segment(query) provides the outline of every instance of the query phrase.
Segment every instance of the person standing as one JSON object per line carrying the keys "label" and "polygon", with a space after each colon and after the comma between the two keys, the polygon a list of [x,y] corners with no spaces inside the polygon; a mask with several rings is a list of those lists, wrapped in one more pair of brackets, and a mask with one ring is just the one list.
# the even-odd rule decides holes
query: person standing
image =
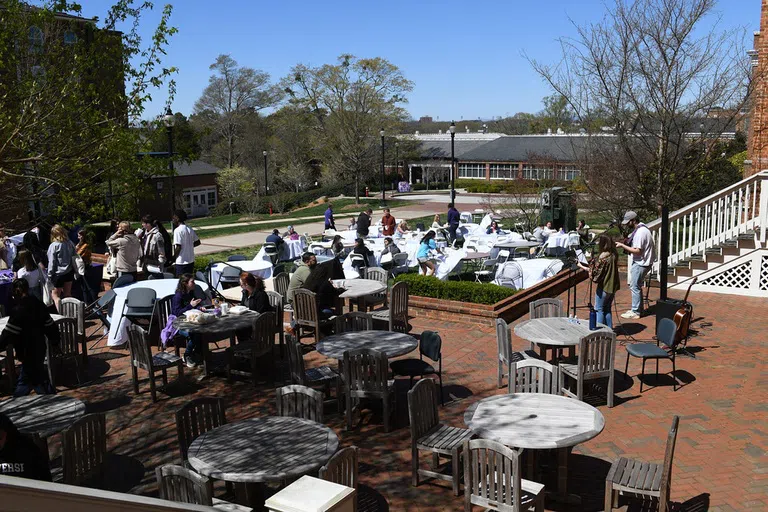
{"label": "person standing", "polygon": [[17,305],[11,312],[7,325],[0,335],[0,350],[5,350],[8,344],[13,345],[17,357],[21,362],[21,368],[14,393],[14,397],[27,396],[33,389],[38,394],[52,394],[56,392],[50,381],[45,365],[47,350],[46,339],[55,351],[58,347],[60,336],[59,331],[43,302],[29,294],[29,283],[24,279],[18,279],[13,282],[12,294]]}
{"label": "person standing", "polygon": [[368,235],[371,222],[372,212],[372,208],[367,208],[366,210],[360,213],[357,220],[356,227],[357,238],[366,238]]}
{"label": "person standing", "polygon": [[13,262],[16,255],[16,248],[14,244],[10,239],[6,237],[5,228],[3,224],[0,224],[0,270],[12,268]]}
{"label": "person standing", "polygon": [[448,207],[447,219],[450,241],[453,242],[456,238],[456,234],[460,221],[460,215],[458,211],[452,202]]}
{"label": "person standing", "polygon": [[75,271],[73,263],[73,256],[75,253],[75,247],[68,238],[67,233],[60,225],[56,224],[51,228],[51,237],[52,241],[48,248],[47,254],[48,260],[48,277],[53,285],[53,289],[51,294],[58,311],[61,298],[71,297],[71,290],[75,275]]}
{"label": "person standing", "polygon": [[390,209],[385,207],[384,211],[384,215],[381,220],[383,228],[382,233],[385,237],[387,236],[391,236],[395,233],[396,221],[395,217],[390,214]]}
{"label": "person standing", "polygon": [[632,308],[620,316],[626,319],[637,319],[641,317],[643,312],[642,289],[644,280],[655,260],[655,246],[652,234],[649,228],[641,222],[637,212],[629,211],[623,216],[622,225],[628,226],[633,230],[626,243],[616,242],[616,247],[624,249],[628,253],[632,255],[632,261],[629,273],[629,286],[632,298]]}
{"label": "person standing", "polygon": [[141,258],[142,249],[141,244],[138,238],[131,229],[130,223],[126,221],[119,222],[118,230],[107,241],[107,246],[114,251],[116,251],[116,258],[115,267],[118,278],[126,274],[132,275],[135,281],[137,278],[138,265]]}
{"label": "person standing", "polygon": [[35,263],[31,253],[27,249],[22,249],[18,254],[18,258],[22,266],[17,271],[17,278],[26,280],[29,286],[28,293],[42,301],[43,299],[42,290],[42,286],[45,280],[45,276],[43,272]]}
{"label": "person standing", "polygon": [[[165,239],[168,235],[161,223],[158,223],[151,215],[146,215],[142,217],[142,224],[144,232],[143,251],[143,270],[151,277],[162,279],[165,266],[167,260],[166,255],[166,243]],[[163,237],[161,230],[166,233]]]}
{"label": "person standing", "polygon": [[325,230],[331,229],[336,230],[334,217],[333,214],[332,204],[329,203],[324,215],[325,221]]}
{"label": "person standing", "polygon": [[187,215],[184,210],[179,209],[175,211],[172,219],[174,227],[173,234],[173,258],[176,268],[176,276],[180,276],[184,274],[192,274],[194,271],[194,263],[195,257],[193,249],[201,244],[198,236],[195,231],[186,225]]}
{"label": "person standing", "polygon": [[597,313],[597,322],[613,328],[612,319],[611,308],[615,294],[620,288],[620,280],[618,266],[618,255],[615,245],[609,236],[602,234],[598,240],[598,253],[587,266],[579,262],[578,266],[589,272],[590,278],[596,285],[594,307]]}
{"label": "person standing", "polygon": [[77,234],[78,238],[78,242],[76,246],[76,250],[77,254],[81,256],[86,267],[91,266],[92,262],[92,250],[90,245],[88,241],[88,233],[85,228],[79,230]]}

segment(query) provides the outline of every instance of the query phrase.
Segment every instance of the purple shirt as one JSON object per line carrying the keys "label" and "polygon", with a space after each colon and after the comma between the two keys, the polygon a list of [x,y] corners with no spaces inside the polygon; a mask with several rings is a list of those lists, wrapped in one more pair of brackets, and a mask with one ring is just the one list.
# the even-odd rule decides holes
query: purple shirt
{"label": "purple shirt", "polygon": [[449,225],[458,225],[460,222],[460,215],[457,209],[453,208],[448,209],[447,217],[447,221]]}
{"label": "purple shirt", "polygon": [[335,229],[335,224],[332,211],[329,207],[325,212],[324,216],[325,218],[325,229]]}

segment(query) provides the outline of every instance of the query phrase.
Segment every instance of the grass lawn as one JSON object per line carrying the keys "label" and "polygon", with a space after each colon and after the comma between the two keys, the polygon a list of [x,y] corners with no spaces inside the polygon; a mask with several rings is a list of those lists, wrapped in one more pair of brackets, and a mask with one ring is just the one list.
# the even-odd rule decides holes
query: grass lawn
{"label": "grass lawn", "polygon": [[253,259],[261,248],[261,244],[257,245],[247,246],[235,249],[223,251],[197,256],[195,258],[195,270],[202,270],[212,261],[226,261],[228,257],[237,254],[246,256],[247,259]]}

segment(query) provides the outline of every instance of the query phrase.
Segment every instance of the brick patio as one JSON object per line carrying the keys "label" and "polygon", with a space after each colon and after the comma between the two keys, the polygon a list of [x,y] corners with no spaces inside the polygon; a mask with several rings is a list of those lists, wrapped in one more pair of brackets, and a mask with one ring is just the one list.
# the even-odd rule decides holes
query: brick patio
{"label": "brick patio", "polygon": [[[607,420],[605,430],[596,439],[576,447],[570,461],[569,490],[583,496],[583,505],[570,508],[547,502],[551,510],[602,510],[604,479],[611,462],[621,455],[661,462],[666,438],[673,414],[682,416],[673,473],[672,498],[686,510],[706,511],[768,510],[768,428],[766,424],[768,375],[763,347],[768,326],[765,300],[694,292],[689,299],[695,304],[694,336],[689,344],[697,359],[678,357],[678,378],[686,384],[673,393],[671,377],[661,378],[656,388],[649,387],[639,394],[640,361],[632,359],[628,377],[622,373],[626,356],[623,345],[634,342],[620,334],[616,353],[617,401],[613,410],[606,407],[604,394],[594,399]],[[268,387],[255,388],[243,378],[229,385],[223,377],[213,377],[200,383],[195,380],[160,393],[158,404],[152,404],[145,381],[138,396],[132,393],[127,351],[96,349],[89,365],[89,382],[76,389],[60,388],[63,394],[84,399],[92,412],[106,412],[112,458],[110,472],[116,490],[155,495],[154,469],[158,464],[180,462],[173,414],[186,401],[197,396],[218,396],[226,399],[228,421],[274,413],[274,392]],[[380,505],[379,510],[437,511],[463,509],[463,497],[454,498],[447,482],[426,483],[415,489],[410,484],[410,450],[405,393],[407,380],[398,388],[397,429],[385,434],[379,413],[364,412],[361,428],[346,433],[342,416],[334,411],[326,412],[326,421],[339,435],[342,446],[355,445],[361,448],[360,481],[371,490],[364,491],[365,499]],[[446,405],[440,411],[442,421],[463,427],[463,412],[477,398],[504,392],[496,389],[496,340],[491,321],[486,328],[468,327],[459,322],[435,324],[418,318],[412,320],[415,333],[429,328],[441,331],[443,342]],[[653,334],[653,316],[623,326],[638,341],[650,341]],[[629,294],[623,289],[618,296],[619,313],[627,309]],[[307,356],[308,365],[320,364],[323,357],[314,352]],[[580,300],[587,294],[585,283],[577,290]],[[513,336],[513,349],[522,349],[522,341]],[[668,369],[670,363],[661,361],[661,371]],[[544,480],[548,487],[554,489],[554,481]],[[652,374],[645,384],[656,384]],[[186,374],[198,375],[199,370],[187,370]],[[672,297],[683,295],[673,290]]]}

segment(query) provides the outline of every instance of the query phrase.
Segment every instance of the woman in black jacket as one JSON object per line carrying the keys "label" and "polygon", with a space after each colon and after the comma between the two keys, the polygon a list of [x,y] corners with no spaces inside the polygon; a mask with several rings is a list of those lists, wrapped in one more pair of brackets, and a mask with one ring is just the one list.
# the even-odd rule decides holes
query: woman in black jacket
{"label": "woman in black jacket", "polygon": [[240,285],[242,289],[242,295],[241,304],[254,312],[260,313],[271,312],[273,308],[270,303],[269,298],[265,290],[265,286],[262,278],[254,276],[248,272],[242,272],[240,276]]}

